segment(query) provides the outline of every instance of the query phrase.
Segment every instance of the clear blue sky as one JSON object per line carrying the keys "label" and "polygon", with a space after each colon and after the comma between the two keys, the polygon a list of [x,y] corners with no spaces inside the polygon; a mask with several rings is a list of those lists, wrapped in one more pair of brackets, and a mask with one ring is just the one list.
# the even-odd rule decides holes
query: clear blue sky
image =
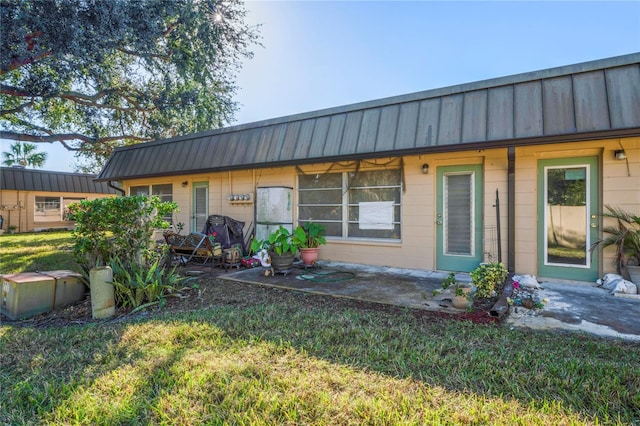
{"label": "clear blue sky", "polygon": [[[640,51],[640,0],[630,1],[546,1],[542,2],[506,1],[497,2],[413,1],[271,1],[247,2],[250,24],[261,24],[262,47],[254,47],[254,58],[246,62],[237,79],[239,89],[236,99],[240,104],[234,125],[319,109],[576,63],[616,56]],[[42,145],[41,150],[49,151],[50,157],[44,168],[48,170],[72,171],[74,157],[63,149]],[[9,146],[5,140],[2,151]]]}

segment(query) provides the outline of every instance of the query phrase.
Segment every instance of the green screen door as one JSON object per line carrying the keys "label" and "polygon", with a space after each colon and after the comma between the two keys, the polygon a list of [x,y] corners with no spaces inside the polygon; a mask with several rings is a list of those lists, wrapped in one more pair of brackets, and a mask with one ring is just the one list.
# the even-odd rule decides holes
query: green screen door
{"label": "green screen door", "polygon": [[437,168],[437,210],[436,214],[437,252],[437,269],[469,272],[476,268],[483,258],[482,243],[482,165],[467,165],[465,166],[445,166]]}
{"label": "green screen door", "polygon": [[589,251],[590,244],[597,238],[598,220],[597,157],[581,157],[583,158],[540,160],[538,166],[538,274],[544,277],[586,281],[596,281],[598,274],[597,263]]}

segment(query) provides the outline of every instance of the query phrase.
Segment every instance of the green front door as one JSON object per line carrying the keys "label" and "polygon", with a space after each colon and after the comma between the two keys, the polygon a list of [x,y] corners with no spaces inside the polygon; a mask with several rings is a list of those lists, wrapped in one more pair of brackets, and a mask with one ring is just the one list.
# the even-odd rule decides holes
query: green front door
{"label": "green front door", "polygon": [[437,268],[443,270],[469,272],[476,268],[483,258],[482,243],[482,233],[483,229],[482,212],[483,177],[481,165],[466,165],[464,166],[448,166],[438,167],[437,174],[436,232],[437,236]]}
{"label": "green front door", "polygon": [[538,166],[538,275],[543,277],[585,281],[595,281],[598,276],[598,265],[589,251],[590,244],[597,239],[598,227],[598,157],[579,157],[581,158],[540,160]]}

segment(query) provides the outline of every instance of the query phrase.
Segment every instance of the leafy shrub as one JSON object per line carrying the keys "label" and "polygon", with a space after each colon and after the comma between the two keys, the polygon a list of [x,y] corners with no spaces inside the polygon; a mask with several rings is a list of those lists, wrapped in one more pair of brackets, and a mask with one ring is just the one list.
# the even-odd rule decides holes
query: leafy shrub
{"label": "leafy shrub", "polygon": [[482,263],[470,273],[473,282],[476,287],[476,296],[483,298],[493,297],[501,287],[508,275],[508,272],[502,263]]}
{"label": "leafy shrub", "polygon": [[456,283],[455,274],[456,273],[450,272],[447,277],[444,278],[442,282],[442,289],[446,289],[455,284]]}
{"label": "leafy shrub", "polygon": [[177,293],[191,278],[179,276],[175,267],[169,270],[161,266],[162,257],[157,257],[152,262],[140,265],[134,262],[124,262],[118,258],[112,259],[111,264],[116,304],[124,308],[128,307],[135,308],[145,305],[158,303],[163,307],[167,295]]}
{"label": "leafy shrub", "polygon": [[76,227],[72,234],[74,238],[73,254],[77,261],[87,272],[94,267],[107,265],[114,259],[129,259],[144,263],[144,259],[149,259],[152,255],[152,251],[149,247],[150,240],[155,229],[169,227],[168,223],[161,219],[177,210],[177,203],[163,202],[156,196],[150,198],[146,196],[131,196],[129,197],[115,197],[90,200],[84,200],[79,203],[74,203],[69,206],[70,218],[76,222]]}

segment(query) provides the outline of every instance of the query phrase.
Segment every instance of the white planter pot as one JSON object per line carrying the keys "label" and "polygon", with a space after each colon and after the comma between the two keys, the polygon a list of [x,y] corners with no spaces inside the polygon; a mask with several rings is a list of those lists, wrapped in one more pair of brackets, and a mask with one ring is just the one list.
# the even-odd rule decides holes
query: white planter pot
{"label": "white planter pot", "polygon": [[92,315],[94,319],[101,319],[111,317],[115,315],[115,308],[114,287],[112,283],[113,274],[110,266],[94,268],[90,270],[90,291],[92,310]]}

